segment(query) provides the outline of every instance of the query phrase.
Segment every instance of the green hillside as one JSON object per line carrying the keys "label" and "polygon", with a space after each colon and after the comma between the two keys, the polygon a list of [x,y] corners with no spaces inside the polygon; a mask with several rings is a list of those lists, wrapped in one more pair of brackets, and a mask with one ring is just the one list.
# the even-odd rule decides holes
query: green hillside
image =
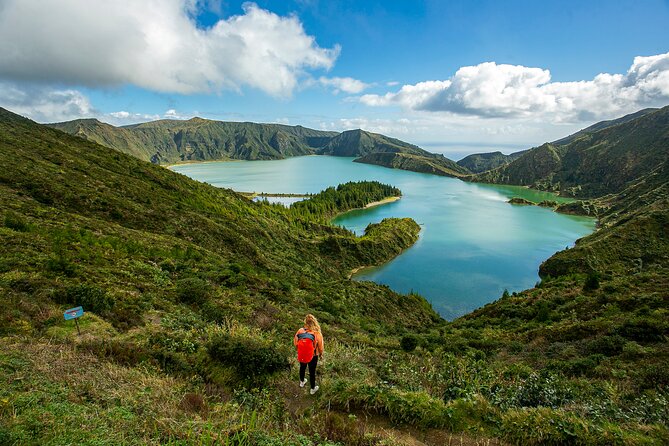
{"label": "green hillside", "polygon": [[657,108],[646,108],[613,120],[607,120],[596,123],[588,127],[568,136],[555,141],[551,144],[558,145],[566,145],[587,134],[592,133],[611,127],[628,122],[658,110]]}
{"label": "green hillside", "polygon": [[[0,307],[0,444],[230,444],[286,445],[513,444],[660,445],[669,443],[668,301],[669,166],[665,160],[632,181],[619,193],[602,199],[601,229],[543,263],[538,287],[502,298],[453,322],[442,321],[418,294],[398,295],[382,285],[348,280],[351,269],[387,261],[417,240],[419,226],[410,219],[393,219],[369,226],[362,238],[325,222],[322,217],[398,191],[377,183],[355,183],[323,192],[309,210],[252,202],[233,191],[211,187],[165,169],[0,110]],[[323,325],[327,350],[319,367],[321,390],[312,397],[298,387],[291,338],[306,312],[313,312]],[[63,320],[63,310],[80,303],[86,308],[79,337],[73,324]]]}
{"label": "green hillside", "polygon": [[195,161],[235,159],[255,160],[266,159],[279,159],[292,156],[313,154],[315,149],[323,146],[338,133],[313,130],[298,126],[215,121],[198,118],[193,118],[187,121],[175,120],[161,120],[123,127],[116,127],[94,120],[88,119],[52,124],[50,126],[66,132],[98,143],[158,164],[166,164],[187,161]]}
{"label": "green hillside", "polygon": [[[356,161],[416,171],[454,176],[470,173],[443,156],[430,153],[414,145],[382,135],[361,130],[350,130],[342,133],[319,131],[298,126],[214,121],[198,118],[193,118],[187,121],[162,120],[121,127],[115,127],[93,119],[85,119],[53,124],[49,126],[157,164],[166,164],[190,161],[225,160],[236,159],[251,160],[280,159],[288,157],[314,154],[360,158]],[[391,157],[364,158],[376,153],[411,155],[406,157]]]}
{"label": "green hillside", "polygon": [[[528,149],[505,155],[500,152],[494,152],[475,154],[469,155],[456,163],[474,173],[482,173],[503,166],[512,162],[530,150]],[[655,108],[647,108],[631,114],[629,114],[617,119],[603,121],[599,122],[568,136],[552,142],[552,146],[561,146],[566,145],[586,135],[636,119],[650,113],[659,110]]]}
{"label": "green hillside", "polygon": [[392,138],[358,129],[343,132],[330,140],[318,153],[324,155],[351,157],[361,157],[369,154],[382,152],[387,153],[404,153],[422,155],[426,155],[430,153],[414,145]]}
{"label": "green hillside", "polygon": [[431,154],[427,155],[390,152],[380,152],[376,153],[370,153],[355,160],[355,162],[378,165],[386,167],[452,177],[460,177],[469,173],[467,170],[442,155]]}
{"label": "green hillside", "polygon": [[469,155],[456,162],[459,166],[463,167],[473,173],[481,173],[502,166],[511,162],[518,158],[527,151],[521,151],[506,155],[501,152],[497,151],[496,152],[482,153]]}
{"label": "green hillside", "polygon": [[591,133],[585,133],[564,145],[545,144],[529,151],[511,163],[488,172],[469,177],[473,181],[492,183],[525,185],[544,190],[554,190],[566,195],[578,197],[598,197],[608,194],[621,192],[636,179],[656,168],[669,157],[669,106],[659,110],[642,113],[636,117]]}

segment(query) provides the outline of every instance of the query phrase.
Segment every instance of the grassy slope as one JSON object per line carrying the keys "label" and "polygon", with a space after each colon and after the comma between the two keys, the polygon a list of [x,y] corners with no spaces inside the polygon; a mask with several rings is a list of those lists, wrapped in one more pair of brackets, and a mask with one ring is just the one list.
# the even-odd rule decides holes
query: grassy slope
{"label": "grassy slope", "polygon": [[161,164],[192,160],[243,159],[278,159],[286,157],[312,154],[316,148],[321,147],[337,133],[313,130],[298,126],[214,121],[198,118],[194,118],[186,121],[176,120],[161,120],[123,127],[116,127],[89,119],[50,124],[55,128],[137,156],[141,159]]}
{"label": "grassy slope", "polygon": [[386,167],[444,176],[459,177],[467,174],[468,171],[447,158],[437,155],[419,155],[400,153],[383,152],[379,153],[370,153],[355,160],[356,162],[380,165]]}
{"label": "grassy slope", "polygon": [[494,152],[471,154],[456,162],[459,166],[463,167],[473,173],[480,173],[500,167],[509,163],[523,155],[526,151],[525,150],[506,155],[499,151]]}
{"label": "grassy slope", "polygon": [[429,153],[417,146],[392,138],[386,136],[358,129],[343,132],[330,140],[318,153],[324,155],[354,157],[359,157],[367,155],[371,153],[404,153],[420,155],[429,155]]}
{"label": "grassy slope", "polygon": [[[111,443],[206,442],[207,437],[265,439],[265,444],[314,444],[325,437],[348,444],[376,444],[393,440],[363,421],[366,411],[381,414],[397,424],[499,437],[513,444],[662,444],[669,440],[667,405],[667,271],[666,257],[646,259],[632,272],[622,249],[612,252],[598,240],[618,239],[617,245],[642,249],[666,239],[666,171],[658,170],[611,200],[605,228],[547,262],[542,271],[557,261],[567,264],[536,288],[498,301],[452,323],[439,322],[420,297],[396,295],[382,286],[342,280],[347,270],[370,260],[385,260],[416,239],[412,221],[393,221],[369,228],[367,236],[357,240],[344,231],[297,217],[277,207],[254,204],[229,191],[215,189],[3,112],[0,130],[3,170],[0,179],[5,227],[0,230],[5,251],[0,262],[3,314],[0,379],[11,384],[0,390],[0,440],[64,444],[84,440]],[[314,311],[324,323],[328,344],[321,375],[322,393],[314,400],[297,393],[293,375],[281,371],[256,391],[245,390],[233,366],[217,363],[206,351],[215,339],[258,339],[278,352],[305,311]],[[77,338],[60,313],[81,290],[80,281],[101,289],[117,303],[112,309],[83,318],[85,336]],[[82,361],[82,379],[69,381],[62,360]],[[183,288],[204,296],[202,300],[183,304]],[[632,233],[632,221],[647,217],[656,222]],[[327,408],[356,413],[359,419],[317,409]],[[90,421],[84,431],[77,414]]]}
{"label": "grassy slope", "polygon": [[[457,162],[457,164],[476,174],[485,172],[508,164],[517,159],[530,149],[505,155],[500,152],[479,153],[470,155]],[[555,146],[561,146],[566,145],[585,135],[607,128],[633,120],[644,115],[659,110],[652,108],[648,108],[616,119],[599,122],[568,136],[552,142],[551,144]]]}
{"label": "grassy slope", "polygon": [[[123,127],[116,127],[91,119],[77,120],[49,125],[55,128],[118,150],[157,164],[173,163],[187,161],[242,159],[246,160],[279,159],[286,157],[315,154],[337,156],[362,157],[357,161],[443,175],[456,176],[470,172],[442,156],[432,154],[414,145],[382,135],[361,130],[350,130],[342,133],[319,131],[298,126],[214,121],[196,118],[187,121],[161,120]],[[387,161],[388,156],[368,160],[365,156],[374,154],[398,154]]]}
{"label": "grassy slope", "polygon": [[590,133],[581,134],[566,145],[545,144],[529,151],[512,163],[487,172],[469,177],[473,181],[493,183],[526,185],[545,190],[555,190],[568,195],[587,198],[598,197],[611,193],[618,193],[625,189],[631,182],[654,169],[667,158],[667,147],[669,147],[669,106],[661,109],[642,114],[634,119],[614,121],[615,125]]}
{"label": "grassy slope", "polygon": [[358,157],[355,162],[379,165],[386,167],[447,176],[461,176],[470,172],[442,155],[433,154],[414,145],[382,135],[361,130],[350,130],[342,133],[330,141],[326,146],[319,150],[319,154],[338,156]]}
{"label": "grassy slope", "polygon": [[[10,337],[4,340],[0,371],[3,379],[19,374],[30,376],[30,386],[4,387],[0,396],[0,439],[4,442],[68,443],[86,436],[91,441],[157,442],[189,435],[189,410],[173,404],[179,393],[161,387],[176,379],[176,389],[195,389],[200,399],[211,388],[206,400],[224,413],[194,423],[196,429],[206,428],[221,435],[240,420],[226,416],[238,410],[215,395],[238,378],[207,357],[206,347],[214,336],[255,337],[283,352],[305,312],[317,314],[332,341],[386,343],[410,326],[435,324],[439,319],[422,297],[397,295],[386,287],[346,280],[349,269],[385,261],[415,242],[419,228],[412,220],[388,220],[369,227],[365,236],[358,238],[344,230],[295,215],[281,207],[254,203],[233,192],[214,188],[101,146],[65,134],[0,110],[0,189],[3,225],[0,236],[4,248],[0,263],[1,310],[0,331],[3,336],[28,336],[29,347]],[[91,375],[89,397],[84,387],[66,386],[57,372],[59,358],[46,355],[48,341],[68,357],[84,363],[82,375]],[[99,401],[114,397],[105,366],[98,376],[95,357],[109,359],[124,367],[109,367],[133,384],[116,390],[121,402],[100,413]],[[83,338],[73,337],[73,326],[62,322],[62,309],[75,304],[86,298],[88,313],[82,320]],[[97,413],[96,429],[88,433],[78,430],[64,435],[66,429],[73,429],[79,418],[70,416],[34,427],[30,424],[41,417]],[[130,402],[140,395],[134,390],[138,385],[168,407],[152,408],[142,415]],[[24,398],[33,390],[49,401],[46,405]],[[169,410],[174,411],[175,425],[160,422]],[[46,352],[44,357],[33,358],[30,351]],[[369,333],[379,333],[381,340],[370,339]],[[133,368],[139,363],[149,365],[151,369]]]}
{"label": "grassy slope", "polygon": [[595,132],[633,120],[658,110],[657,108],[646,108],[619,118],[615,119],[598,122],[588,127],[568,136],[552,142],[555,145],[565,145],[570,143],[584,135]]}

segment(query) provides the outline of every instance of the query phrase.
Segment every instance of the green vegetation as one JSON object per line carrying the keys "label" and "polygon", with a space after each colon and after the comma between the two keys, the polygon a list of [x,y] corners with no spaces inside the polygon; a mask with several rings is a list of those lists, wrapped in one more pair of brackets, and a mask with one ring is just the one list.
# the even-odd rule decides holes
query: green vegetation
{"label": "green vegetation", "polygon": [[324,155],[354,157],[361,157],[373,153],[403,153],[419,155],[429,155],[429,153],[417,146],[392,138],[386,136],[358,129],[346,131],[332,138],[318,153]]}
{"label": "green vegetation", "polygon": [[[468,156],[457,162],[457,164],[476,174],[496,169],[512,162],[528,152],[530,150],[524,150],[505,155],[499,151],[495,152],[473,154]],[[635,119],[658,110],[654,108],[647,108],[617,119],[599,122],[564,138],[562,138],[551,143],[553,146],[564,146],[578,139],[591,133],[631,121]]]}
{"label": "green vegetation", "polygon": [[[386,261],[416,241],[420,227],[411,219],[390,219],[369,227],[361,238],[325,222],[330,214],[396,192],[378,183],[352,183],[317,194],[300,210],[253,202],[229,190],[217,189],[121,153],[32,122],[0,109],[0,243],[0,381],[0,444],[201,444],[318,445],[443,444],[476,444],[501,444],[665,444],[669,442],[668,306],[669,272],[669,162],[666,158],[621,191],[598,201],[601,229],[541,265],[541,282],[533,289],[509,295],[451,323],[441,320],[420,295],[401,295],[377,284],[347,280],[351,269]],[[299,389],[291,337],[307,311],[317,315],[325,332],[326,352],[319,366],[320,392],[313,397]],[[63,320],[62,311],[77,302],[85,305],[80,338],[73,324]],[[314,211],[304,211],[314,199]]]}
{"label": "green vegetation", "polygon": [[506,155],[501,152],[497,151],[496,152],[482,153],[469,155],[457,162],[458,165],[473,173],[481,173],[507,164],[518,158],[527,151],[521,151]]}
{"label": "green vegetation", "polygon": [[335,156],[360,157],[355,161],[390,167],[449,176],[457,176],[468,174],[468,170],[441,155],[432,154],[414,145],[382,135],[361,130],[352,130],[341,133],[312,130],[299,126],[214,121],[198,118],[194,118],[187,121],[163,120],[122,127],[115,127],[92,118],[53,124],[49,126],[157,164],[164,164],[193,161],[242,159],[247,160],[280,159],[287,157],[314,154]]}
{"label": "green vegetation", "polygon": [[423,154],[413,154],[389,152],[379,152],[377,153],[371,153],[355,160],[355,162],[378,165],[386,167],[445,176],[456,177],[460,177],[469,173],[467,170],[441,155],[431,154],[427,152]]}
{"label": "green vegetation", "polygon": [[401,197],[401,191],[395,187],[371,181],[363,181],[361,182],[349,182],[335,187],[331,187],[317,194],[313,195],[310,199],[294,203],[291,207],[291,211],[295,214],[301,217],[312,218],[323,220],[328,220],[339,214],[353,209],[362,208],[371,203],[376,202],[392,197]]}
{"label": "green vegetation", "polygon": [[507,202],[511,204],[520,205],[537,205],[537,203],[531,201],[521,197],[514,197],[507,201]]}
{"label": "green vegetation", "polygon": [[658,110],[654,109],[646,110],[612,121],[601,123],[567,138],[531,149],[512,162],[501,167],[469,177],[471,181],[490,183],[524,185],[543,190],[559,192],[564,195],[582,198],[596,198],[609,194],[622,192],[636,180],[654,170],[666,159],[667,137],[666,129],[669,124],[669,106]]}
{"label": "green vegetation", "polygon": [[95,119],[84,119],[54,124],[50,126],[74,135],[100,144],[157,164],[166,164],[189,161],[244,159],[250,160],[279,159],[286,157],[313,154],[315,150],[324,145],[338,133],[313,130],[298,126],[214,121],[200,118],[193,118],[187,121],[175,120],[162,120],[122,127],[115,127],[101,122]]}

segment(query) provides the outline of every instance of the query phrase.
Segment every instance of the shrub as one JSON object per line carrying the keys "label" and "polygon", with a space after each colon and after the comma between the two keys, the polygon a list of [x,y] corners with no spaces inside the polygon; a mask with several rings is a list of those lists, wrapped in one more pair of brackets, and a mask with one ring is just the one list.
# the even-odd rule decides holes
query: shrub
{"label": "shrub", "polygon": [[621,354],[627,341],[622,336],[616,335],[612,336],[604,336],[597,338],[589,343],[588,348],[589,352],[595,354],[601,354],[607,356],[613,356]]}
{"label": "shrub", "polygon": [[109,339],[92,339],[81,343],[78,348],[84,351],[90,352],[100,358],[108,359],[120,364],[128,366],[134,366],[142,362],[150,360],[150,354],[142,347],[133,342],[122,341]]}
{"label": "shrub", "polygon": [[[302,419],[300,429],[303,433],[313,438],[323,437],[337,445],[364,446],[369,446],[383,444],[380,436],[372,431],[368,423],[363,420],[359,420],[355,415],[351,414],[347,416],[335,412],[325,411]],[[319,440],[318,445],[333,444],[333,443],[321,443]],[[282,446],[287,443],[281,443]],[[308,443],[300,443],[305,445]],[[310,442],[309,445],[314,444]]]}
{"label": "shrub", "polygon": [[591,375],[593,371],[599,364],[604,357],[602,354],[594,354],[587,357],[583,357],[565,361],[555,360],[557,361],[549,361],[547,367],[552,370],[556,370],[561,372],[568,376],[587,376]]}
{"label": "shrub", "polygon": [[569,389],[565,387],[564,383],[559,380],[553,375],[539,375],[533,372],[524,381],[520,382],[515,390],[512,390],[512,395],[509,399],[509,405],[519,407],[559,407],[570,399]]}
{"label": "shrub", "polygon": [[589,427],[586,422],[575,415],[563,411],[546,408],[538,408],[536,409],[510,410],[503,415],[501,426],[501,431],[503,439],[513,444],[532,445],[556,445],[591,444],[588,434]]}
{"label": "shrub", "polygon": [[4,226],[15,231],[22,232],[27,232],[30,228],[27,222],[22,216],[11,211],[10,211],[5,214],[4,221]]}
{"label": "shrub", "polygon": [[641,372],[641,378],[638,385],[643,389],[665,389],[669,387],[669,370],[663,365],[659,365],[655,364],[648,367]]}
{"label": "shrub", "polygon": [[78,306],[82,306],[85,311],[90,311],[100,315],[109,312],[114,307],[115,301],[105,290],[95,286],[87,284],[77,284],[67,288],[61,296],[57,297],[60,303],[66,303]]}
{"label": "shrub", "polygon": [[177,299],[182,303],[195,304],[201,304],[205,302],[209,296],[211,291],[211,288],[208,282],[198,278],[193,277],[178,280],[176,284]]}
{"label": "shrub", "polygon": [[551,312],[550,306],[548,302],[544,300],[541,300],[537,306],[537,312],[535,318],[538,322],[545,322],[549,320],[550,316],[550,310]]}
{"label": "shrub", "polygon": [[442,400],[434,398],[423,391],[403,391],[396,388],[374,385],[362,384],[341,380],[335,382],[333,386],[324,390],[329,401],[337,406],[348,408],[353,407],[371,411],[388,416],[393,423],[404,423],[425,428],[452,428],[453,409]]}
{"label": "shrub", "polygon": [[616,330],[616,333],[625,338],[639,342],[660,342],[664,339],[664,335],[667,329],[666,325],[663,323],[648,319],[635,319],[626,322]]}
{"label": "shrub", "polygon": [[55,273],[59,273],[69,277],[75,276],[77,269],[75,264],[63,253],[58,253],[60,254],[51,255],[46,264],[46,269]]}
{"label": "shrub", "polygon": [[186,393],[179,404],[180,408],[186,412],[197,413],[205,413],[207,410],[207,405],[205,400],[203,396],[197,393]]}
{"label": "shrub", "polygon": [[406,334],[401,338],[400,345],[402,349],[406,352],[411,352],[415,350],[418,345],[418,337],[412,334]]}
{"label": "shrub", "polygon": [[144,325],[143,313],[144,315],[144,309],[138,303],[133,302],[122,301],[115,305],[113,311],[111,311],[108,318],[116,329],[126,331],[134,327]]}
{"label": "shrub", "polygon": [[587,291],[590,291],[598,289],[600,285],[600,278],[598,273],[596,272],[590,272],[586,278],[583,289]]}
{"label": "shrub", "polygon": [[240,339],[229,335],[220,335],[211,341],[208,350],[210,357],[223,365],[233,368],[241,380],[256,383],[262,382],[271,375],[281,370],[287,369],[289,365],[286,354],[284,350],[257,339],[249,338]]}

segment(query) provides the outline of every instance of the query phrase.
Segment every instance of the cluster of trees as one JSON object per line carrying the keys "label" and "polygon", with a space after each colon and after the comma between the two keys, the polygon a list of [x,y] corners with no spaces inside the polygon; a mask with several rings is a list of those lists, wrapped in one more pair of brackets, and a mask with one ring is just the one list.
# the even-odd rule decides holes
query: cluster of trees
{"label": "cluster of trees", "polygon": [[298,216],[307,218],[326,219],[331,218],[340,213],[353,209],[362,208],[371,203],[391,197],[397,197],[401,196],[401,191],[395,187],[374,181],[362,181],[358,182],[349,182],[341,184],[336,187],[330,187],[312,197],[308,200],[294,203],[291,208],[292,212]]}

